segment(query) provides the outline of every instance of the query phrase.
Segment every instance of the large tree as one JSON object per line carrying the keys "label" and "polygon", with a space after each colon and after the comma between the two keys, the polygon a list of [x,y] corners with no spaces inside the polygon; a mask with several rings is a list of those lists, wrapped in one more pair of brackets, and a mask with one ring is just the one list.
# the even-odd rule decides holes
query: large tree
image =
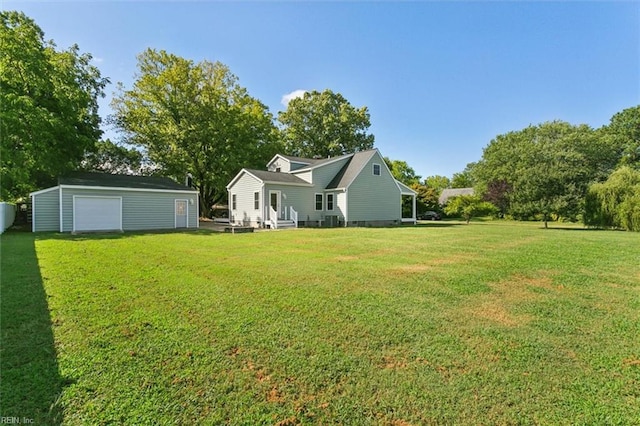
{"label": "large tree", "polygon": [[114,143],[109,139],[98,141],[92,150],[86,153],[82,163],[82,169],[89,171],[116,174],[143,174],[143,155],[139,150]]}
{"label": "large tree", "polygon": [[439,175],[432,175],[434,176],[429,176],[424,179],[424,185],[436,191],[439,196],[443,189],[451,188],[451,181],[448,177]]}
{"label": "large tree", "polygon": [[384,157],[384,160],[392,175],[395,179],[399,181],[408,186],[420,183],[421,176],[417,175],[414,169],[408,165],[407,161],[397,160],[392,160],[388,157]]}
{"label": "large tree", "polygon": [[448,202],[444,209],[446,214],[452,216],[461,216],[469,225],[471,218],[493,214],[497,213],[497,208],[492,204],[475,195],[459,195],[461,196],[452,197]]}
{"label": "large tree", "polygon": [[122,132],[126,143],[143,148],[150,161],[155,165],[157,173],[173,177],[181,182],[189,172],[193,177],[193,184],[199,190],[201,214],[207,215],[212,205],[226,197],[226,185],[242,167],[262,167],[278,150],[277,133],[272,116],[265,105],[250,96],[245,88],[241,87],[236,76],[223,63],[204,61],[197,63],[163,51],[148,49],[138,56],[138,74],[132,89],[126,90],[121,86],[112,103],[114,111],[113,121]]}
{"label": "large tree", "polygon": [[504,190],[498,196],[508,198],[508,212],[515,217],[523,219],[537,217],[541,218],[545,223],[554,218],[562,217],[576,220],[583,208],[584,198],[590,182],[604,180],[611,172],[619,160],[620,154],[611,140],[601,138],[600,133],[585,125],[574,126],[566,122],[554,121],[498,136],[485,148],[482,159],[473,167],[472,171],[478,193],[485,195],[498,186]]}
{"label": "large tree", "polygon": [[619,228],[632,231],[640,231],[640,171],[627,166],[623,166],[618,169],[604,182],[591,185],[587,194],[584,223],[589,226]]}
{"label": "large tree", "polygon": [[474,186],[473,173],[473,169],[477,163],[469,163],[462,172],[454,173],[451,180],[451,188],[469,188]]}
{"label": "large tree", "polygon": [[621,165],[629,165],[633,167],[640,168],[640,105],[628,108],[614,115],[610,120],[610,124],[602,129],[602,137],[607,139],[610,146],[619,153],[620,160],[619,161]]}
{"label": "large tree", "polygon": [[0,59],[0,131],[2,136],[0,177],[1,197],[8,200],[23,198],[31,191],[53,184],[58,176],[78,168],[86,152],[92,150],[101,136],[98,98],[104,95],[103,90],[109,79],[102,78],[98,69],[90,63],[92,55],[80,53],[76,44],[67,50],[57,50],[54,42],[45,42],[44,34],[34,21],[21,12],[0,12],[0,44],[2,48]]}
{"label": "large tree", "polygon": [[297,98],[290,101],[286,110],[279,113],[278,120],[281,124],[286,153],[292,155],[311,158],[337,156],[373,148],[374,142],[374,135],[367,133],[370,126],[370,117],[367,107],[355,108],[340,93],[335,93],[330,90],[324,90],[323,92],[313,91],[305,93],[303,97]]}

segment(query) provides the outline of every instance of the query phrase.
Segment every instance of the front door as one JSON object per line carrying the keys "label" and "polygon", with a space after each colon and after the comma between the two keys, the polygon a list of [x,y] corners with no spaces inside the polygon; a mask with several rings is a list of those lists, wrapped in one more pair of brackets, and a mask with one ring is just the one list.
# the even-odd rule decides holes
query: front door
{"label": "front door", "polygon": [[188,224],[187,217],[188,209],[187,200],[175,200],[175,228],[186,228]]}
{"label": "front door", "polygon": [[[280,219],[280,198],[281,194],[280,191],[270,191],[269,194],[270,205],[270,209],[269,218],[273,220],[274,219]],[[274,211],[276,214],[276,218],[272,218],[271,215],[271,211]]]}

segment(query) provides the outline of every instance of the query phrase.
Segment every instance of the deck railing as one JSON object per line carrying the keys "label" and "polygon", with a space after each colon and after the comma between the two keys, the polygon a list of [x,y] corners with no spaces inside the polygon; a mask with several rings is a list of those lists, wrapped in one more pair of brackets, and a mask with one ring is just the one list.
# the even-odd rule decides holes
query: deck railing
{"label": "deck railing", "polygon": [[298,213],[291,205],[290,208],[290,220],[293,221],[296,228],[298,227]]}
{"label": "deck railing", "polygon": [[269,219],[271,224],[271,228],[273,229],[277,229],[278,225],[278,215],[276,211],[270,205],[269,210]]}

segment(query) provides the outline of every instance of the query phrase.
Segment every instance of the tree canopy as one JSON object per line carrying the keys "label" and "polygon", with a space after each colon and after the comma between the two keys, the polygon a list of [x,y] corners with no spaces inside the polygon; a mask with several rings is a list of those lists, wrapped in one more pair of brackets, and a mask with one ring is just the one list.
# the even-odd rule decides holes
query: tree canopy
{"label": "tree canopy", "polygon": [[444,209],[446,214],[452,216],[461,216],[469,225],[471,218],[479,216],[483,216],[497,213],[497,208],[491,203],[483,200],[479,197],[475,195],[459,195],[461,196],[452,197],[448,202]]}
{"label": "tree canopy", "polygon": [[605,138],[610,138],[609,145],[620,151],[620,165],[628,165],[633,167],[640,168],[640,105],[623,110],[615,115],[610,119],[610,124],[602,129]]}
{"label": "tree canopy", "polygon": [[108,83],[108,79],[101,77],[99,70],[90,63],[92,56],[81,52],[76,44],[66,50],[57,50],[54,42],[45,42],[44,34],[34,21],[22,13],[13,11],[0,12],[0,43],[3,51],[0,57],[0,132],[2,136],[0,178],[2,182],[0,196],[8,201],[26,197],[31,191],[54,184],[57,177],[79,167],[86,152],[93,150],[101,135],[98,99],[104,95],[103,90]]}
{"label": "tree canopy", "polygon": [[451,180],[451,188],[469,188],[474,186],[473,174],[472,170],[476,163],[469,163],[462,172],[454,173]]}
{"label": "tree canopy", "polygon": [[583,210],[585,194],[590,183],[606,179],[620,159],[620,150],[619,145],[614,138],[602,138],[600,131],[596,131],[585,125],[575,126],[565,122],[553,121],[497,136],[484,150],[482,158],[472,169],[477,191],[482,194],[494,193],[490,198],[500,201],[501,209],[505,209],[514,217],[524,219],[538,217],[545,222],[560,217],[577,220]]}
{"label": "tree canopy", "polygon": [[327,89],[322,92],[314,91],[306,92],[303,97],[294,99],[290,101],[286,110],[278,113],[278,120],[282,127],[282,136],[285,152],[290,155],[310,158],[317,157],[330,157],[342,155],[373,148],[374,144],[374,135],[367,133],[370,126],[370,116],[367,107],[355,108],[340,94]]}
{"label": "tree canopy", "polygon": [[397,160],[392,160],[387,157],[384,157],[384,160],[391,173],[395,179],[399,181],[408,186],[420,183],[421,176],[417,175],[414,169],[408,165],[407,161]]}
{"label": "tree canopy", "polygon": [[119,144],[114,143],[109,139],[98,141],[92,150],[86,153],[82,163],[82,169],[89,171],[117,174],[144,174],[143,165],[143,157],[142,153],[134,148],[128,148]]}
{"label": "tree canopy", "polygon": [[592,184],[587,194],[584,222],[588,226],[617,228],[634,231],[640,231],[640,171],[625,165],[616,170],[605,182]]}
{"label": "tree canopy", "polygon": [[122,132],[126,143],[143,148],[158,173],[173,177],[181,182],[189,172],[193,177],[193,184],[200,192],[200,212],[207,215],[212,205],[226,197],[226,185],[242,167],[262,167],[279,149],[273,118],[266,106],[249,95],[226,65],[219,62],[204,61],[197,63],[160,50],[148,49],[138,56],[138,73],[132,89],[128,90],[121,86],[112,103],[114,114],[113,121]]}

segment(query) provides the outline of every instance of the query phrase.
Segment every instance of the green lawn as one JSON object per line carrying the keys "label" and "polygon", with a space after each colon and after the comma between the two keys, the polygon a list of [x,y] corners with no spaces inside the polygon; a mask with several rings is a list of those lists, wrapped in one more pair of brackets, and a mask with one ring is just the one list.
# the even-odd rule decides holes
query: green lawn
{"label": "green lawn", "polygon": [[567,228],[543,230],[539,224],[488,222],[466,225],[444,222],[406,228],[301,230],[240,234],[186,233],[67,236],[9,233],[2,236],[1,340],[1,415],[33,418],[36,424],[183,424],[199,420],[205,424],[516,424],[637,424],[640,420],[640,234]]}

